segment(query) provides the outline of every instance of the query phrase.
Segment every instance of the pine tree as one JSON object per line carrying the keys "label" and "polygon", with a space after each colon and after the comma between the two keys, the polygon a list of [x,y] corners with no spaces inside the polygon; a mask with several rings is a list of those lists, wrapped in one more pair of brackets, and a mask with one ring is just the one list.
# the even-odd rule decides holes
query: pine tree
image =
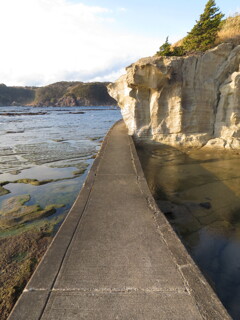
{"label": "pine tree", "polygon": [[200,15],[200,19],[197,21],[195,25],[185,38],[183,42],[183,46],[185,50],[189,52],[192,51],[205,51],[213,46],[217,35],[218,29],[219,31],[221,21],[224,15],[220,12],[218,6],[217,8],[214,0],[209,0],[206,5],[203,14]]}
{"label": "pine tree", "polygon": [[164,44],[160,46],[159,51],[158,50],[157,55],[164,56],[170,56],[171,54],[171,45],[168,41],[168,37],[167,37]]}

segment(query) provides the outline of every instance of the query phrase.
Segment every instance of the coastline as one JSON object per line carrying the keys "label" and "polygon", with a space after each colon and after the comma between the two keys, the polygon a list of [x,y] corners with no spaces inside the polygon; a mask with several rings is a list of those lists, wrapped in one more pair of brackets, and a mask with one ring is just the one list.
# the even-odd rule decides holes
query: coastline
{"label": "coastline", "polygon": [[[2,107],[1,111],[4,115],[0,116],[2,124],[0,132],[2,139],[0,150],[0,161],[1,165],[0,180],[0,247],[1,251],[0,260],[0,301],[0,318],[5,319],[13,303],[22,290],[60,225],[75,200],[98,151],[102,140],[110,125],[120,117],[115,108],[83,108],[65,108],[61,109],[51,108],[38,108],[29,115],[32,109],[24,107]],[[11,116],[7,116],[10,111]]]}
{"label": "coastline", "polygon": [[[72,247],[79,229],[81,225],[84,213],[88,208],[92,190],[99,173],[101,179],[101,173],[99,168],[106,166],[103,161],[110,136],[115,127],[121,123],[117,122],[109,131],[104,140],[100,151],[90,171],[83,187],[79,195],[54,239],[26,287],[11,314],[9,320],[22,319],[26,320],[39,319],[45,314],[45,308],[55,291],[55,282],[61,273],[61,269],[65,263],[69,251]],[[175,233],[163,214],[158,208],[149,190],[132,138],[128,136],[129,149],[131,154],[130,156],[137,180],[138,187],[148,209],[154,219],[155,227],[164,244],[164,248],[169,252],[177,271],[186,287],[186,294],[190,296],[196,303],[197,309],[204,319],[230,319],[226,311],[214,292],[187,252],[180,240]]]}

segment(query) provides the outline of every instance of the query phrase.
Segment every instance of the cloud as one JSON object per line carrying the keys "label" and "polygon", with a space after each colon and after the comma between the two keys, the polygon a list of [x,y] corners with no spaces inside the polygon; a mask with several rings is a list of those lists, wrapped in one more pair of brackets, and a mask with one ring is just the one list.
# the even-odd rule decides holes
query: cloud
{"label": "cloud", "polygon": [[114,31],[115,21],[114,13],[107,8],[96,6],[88,6],[81,3],[72,2],[65,0],[9,0],[0,2],[1,20],[0,18],[1,40],[0,82],[9,85],[42,85],[63,80],[71,80],[88,81],[92,79],[109,79],[115,75],[127,65],[146,53],[151,52],[159,39],[142,38],[141,36]]}
{"label": "cloud", "polygon": [[117,80],[119,77],[125,73],[125,68],[121,68],[123,69],[118,69],[117,71],[113,71],[109,73],[105,73],[104,75],[100,76],[98,76],[98,75],[91,79],[90,78],[90,82],[94,82],[98,81],[109,82]]}
{"label": "cloud", "polygon": [[121,12],[126,12],[128,10],[126,8],[122,7],[118,7],[117,10]]}

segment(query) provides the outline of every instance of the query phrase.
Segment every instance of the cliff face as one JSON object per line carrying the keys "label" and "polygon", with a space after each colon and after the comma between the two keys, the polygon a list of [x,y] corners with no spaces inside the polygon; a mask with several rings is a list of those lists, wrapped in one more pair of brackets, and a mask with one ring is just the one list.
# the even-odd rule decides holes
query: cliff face
{"label": "cliff face", "polygon": [[186,57],[154,57],[141,59],[127,68],[127,73],[114,83],[108,86],[109,93],[118,103],[122,111],[123,117],[130,134],[140,139],[156,141],[174,146],[195,147],[200,147],[204,145],[231,148],[240,148],[240,46],[235,47],[231,44],[225,43],[200,55],[193,55]]}

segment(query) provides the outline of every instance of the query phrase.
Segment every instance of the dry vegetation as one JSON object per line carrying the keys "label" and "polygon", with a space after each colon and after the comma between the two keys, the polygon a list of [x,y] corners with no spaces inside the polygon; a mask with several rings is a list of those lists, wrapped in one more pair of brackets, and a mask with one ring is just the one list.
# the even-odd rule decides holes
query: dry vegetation
{"label": "dry vegetation", "polygon": [[[240,13],[235,13],[235,14],[222,21],[220,30],[218,33],[217,38],[215,44],[217,45],[224,42],[230,42],[235,44],[236,45],[240,44]],[[183,39],[180,40],[173,44],[173,47],[180,46],[183,44]]]}
{"label": "dry vegetation", "polygon": [[225,42],[232,42],[237,45],[238,44],[240,44],[240,13],[236,13],[235,15],[229,17],[225,20],[222,23],[222,25],[220,31],[218,32],[218,36],[216,41],[216,45],[217,44]]}

